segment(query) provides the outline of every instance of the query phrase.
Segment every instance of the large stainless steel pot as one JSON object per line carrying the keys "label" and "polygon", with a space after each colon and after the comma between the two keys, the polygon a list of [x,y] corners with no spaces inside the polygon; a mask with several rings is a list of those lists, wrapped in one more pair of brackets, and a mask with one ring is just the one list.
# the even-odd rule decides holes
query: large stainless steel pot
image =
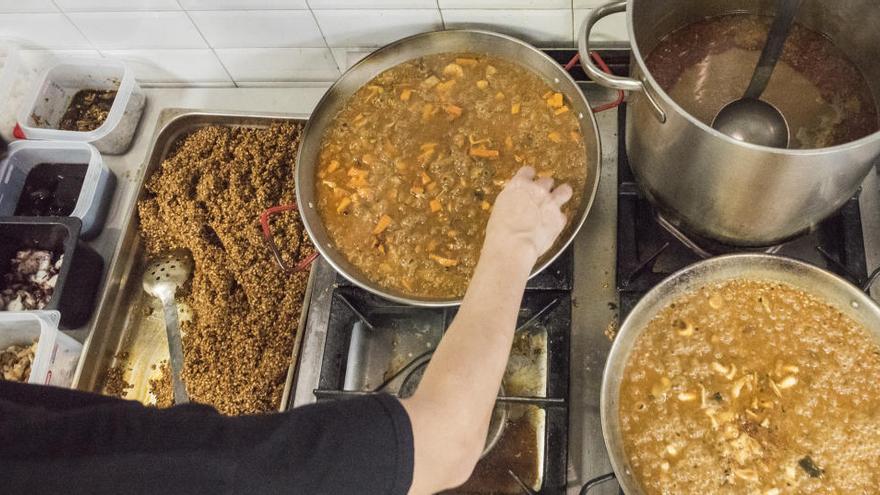
{"label": "large stainless steel pot", "polygon": [[621,326],[616,336],[605,367],[601,391],[601,416],[603,433],[613,469],[624,492],[629,495],[635,495],[644,493],[634,476],[623,447],[623,438],[619,423],[619,392],[626,365],[636,342],[656,314],[683,295],[707,285],[734,279],[747,279],[783,282],[809,293],[836,307],[868,330],[880,343],[880,307],[861,290],[838,276],[809,264],[788,258],[763,254],[737,254],[709,259],[690,266],[670,276],[647,293],[634,308]]}
{"label": "large stainless steel pot", "polygon": [[573,223],[566,236],[557,246],[555,251],[543,257],[531,273],[532,277],[551,264],[571,242],[586,219],[597,189],[600,173],[601,152],[597,125],[589,104],[569,74],[549,56],[523,41],[497,33],[473,30],[451,30],[423,33],[397,41],[374,52],[352,67],[338,79],[322,98],[308,121],[297,157],[296,190],[299,208],[305,227],[321,255],[339,272],[358,286],[389,300],[420,306],[449,306],[459,304],[461,299],[434,299],[422,298],[378,286],[347,260],[333,245],[317,211],[315,197],[316,169],[324,132],[345,103],[358,89],[380,73],[405,61],[432,54],[456,52],[484,53],[513,61],[531,70],[540,76],[552,87],[566,96],[579,120],[587,152],[587,175],[582,204],[574,214]]}
{"label": "large stainless steel pot", "polygon": [[[704,18],[737,12],[774,15],[774,0],[631,0],[614,2],[593,10],[582,26],[579,39],[580,58],[590,76],[602,85],[631,92],[627,109],[626,145],[630,163],[643,190],[669,220],[684,230],[734,245],[759,246],[775,244],[809,229],[837,209],[855,192],[880,153],[880,132],[856,141],[833,147],[808,150],[783,150],[748,144],[733,139],[715,130],[688,114],[664,92],[646,68],[645,59],[664,36],[679,28]],[[803,25],[826,35],[860,67],[871,85],[875,100],[880,101],[880,32],[880,11],[875,0],[853,0],[845,1],[805,0],[797,19]],[[625,11],[632,50],[631,78],[607,75],[594,66],[588,55],[590,31],[597,21],[611,14]]]}

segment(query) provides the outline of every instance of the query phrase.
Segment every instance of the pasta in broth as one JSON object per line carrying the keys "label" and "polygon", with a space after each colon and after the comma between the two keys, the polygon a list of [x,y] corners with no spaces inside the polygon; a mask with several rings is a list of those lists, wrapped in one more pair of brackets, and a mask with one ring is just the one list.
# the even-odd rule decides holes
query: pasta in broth
{"label": "pasta in broth", "polygon": [[792,286],[771,282],[737,280],[705,287],[670,304],[653,319],[637,341],[626,368],[620,391],[620,421],[626,452],[646,494],[880,494],[880,352],[880,346],[866,329],[832,306]]}

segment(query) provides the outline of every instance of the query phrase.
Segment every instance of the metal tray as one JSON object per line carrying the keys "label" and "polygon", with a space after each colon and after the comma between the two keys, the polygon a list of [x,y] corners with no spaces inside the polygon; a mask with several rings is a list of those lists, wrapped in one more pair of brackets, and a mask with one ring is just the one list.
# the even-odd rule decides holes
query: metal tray
{"label": "metal tray", "polygon": [[[74,378],[73,387],[81,390],[101,393],[105,374],[111,368],[119,366],[123,369],[125,381],[133,386],[124,397],[151,404],[156,400],[149,394],[149,379],[158,376],[158,363],[169,358],[161,311],[149,311],[152,300],[142,292],[141,277],[146,262],[142,240],[138,230],[137,203],[144,195],[144,183],[158,168],[173,145],[182,137],[201,127],[215,125],[254,128],[264,128],[277,121],[292,121],[305,123],[307,115],[223,113],[206,112],[181,109],[167,109],[160,114],[151,149],[135,183],[139,193],[126,207],[126,222],[111,261],[108,281],[99,302]],[[279,411],[288,409],[308,311],[314,276],[312,270],[307,285],[287,376]],[[186,308],[181,308],[183,318]]]}

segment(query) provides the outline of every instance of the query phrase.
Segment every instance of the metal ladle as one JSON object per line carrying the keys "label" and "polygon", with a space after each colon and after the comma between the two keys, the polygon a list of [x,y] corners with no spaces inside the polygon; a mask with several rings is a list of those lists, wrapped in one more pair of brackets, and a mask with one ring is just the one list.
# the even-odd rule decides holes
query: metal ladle
{"label": "metal ladle", "polygon": [[790,140],[790,130],[785,118],[777,108],[769,103],[760,99],[769,82],[779,58],[802,0],[779,0],[777,12],[750,83],[743,97],[724,106],[713,120],[712,127],[738,140],[755,144],[778,148],[787,148]]}
{"label": "metal ladle", "polygon": [[193,260],[188,251],[178,250],[153,259],[146,267],[143,277],[143,287],[146,293],[160,300],[162,304],[165,322],[165,326],[169,348],[169,362],[171,371],[173,396],[175,404],[184,404],[189,402],[188,394],[181,378],[184,362],[178,314],[178,310],[175,299],[177,289],[185,284],[193,271]]}

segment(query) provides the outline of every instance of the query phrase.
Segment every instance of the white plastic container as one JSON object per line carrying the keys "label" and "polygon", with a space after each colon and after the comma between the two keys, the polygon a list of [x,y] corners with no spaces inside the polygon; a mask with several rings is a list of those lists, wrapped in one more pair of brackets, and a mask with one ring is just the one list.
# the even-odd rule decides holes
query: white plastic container
{"label": "white plastic container", "polygon": [[53,311],[39,311],[37,312],[0,312],[0,349],[5,349],[13,345],[31,345],[34,341],[38,342],[28,382],[34,384],[51,385],[61,387],[70,387],[76,367],[82,351],[82,345],[72,338],[57,329],[59,314]]}
{"label": "white plastic container", "polygon": [[0,40],[0,135],[7,141],[12,141],[14,137],[13,133],[17,120],[17,111],[26,96],[28,85],[28,71],[23,62],[17,46],[13,43],[5,40]]}
{"label": "white plastic container", "polygon": [[[133,72],[121,62],[109,59],[74,59],[54,65],[47,70],[20,112],[18,122],[27,139],[77,141],[91,142],[100,152],[107,154],[122,154],[129,148],[145,105],[145,95],[135,79]],[[84,132],[59,130],[58,126],[75,93],[85,89],[102,90],[118,90],[105,122],[95,130]]]}
{"label": "white plastic container", "polygon": [[29,172],[37,165],[43,163],[76,164],[88,164],[82,187],[71,216],[79,218],[82,222],[81,239],[91,239],[101,231],[116,184],[116,178],[106,165],[97,149],[88,143],[55,141],[34,141],[18,140],[9,146],[7,158],[0,163],[0,216],[10,216],[14,215]]}

